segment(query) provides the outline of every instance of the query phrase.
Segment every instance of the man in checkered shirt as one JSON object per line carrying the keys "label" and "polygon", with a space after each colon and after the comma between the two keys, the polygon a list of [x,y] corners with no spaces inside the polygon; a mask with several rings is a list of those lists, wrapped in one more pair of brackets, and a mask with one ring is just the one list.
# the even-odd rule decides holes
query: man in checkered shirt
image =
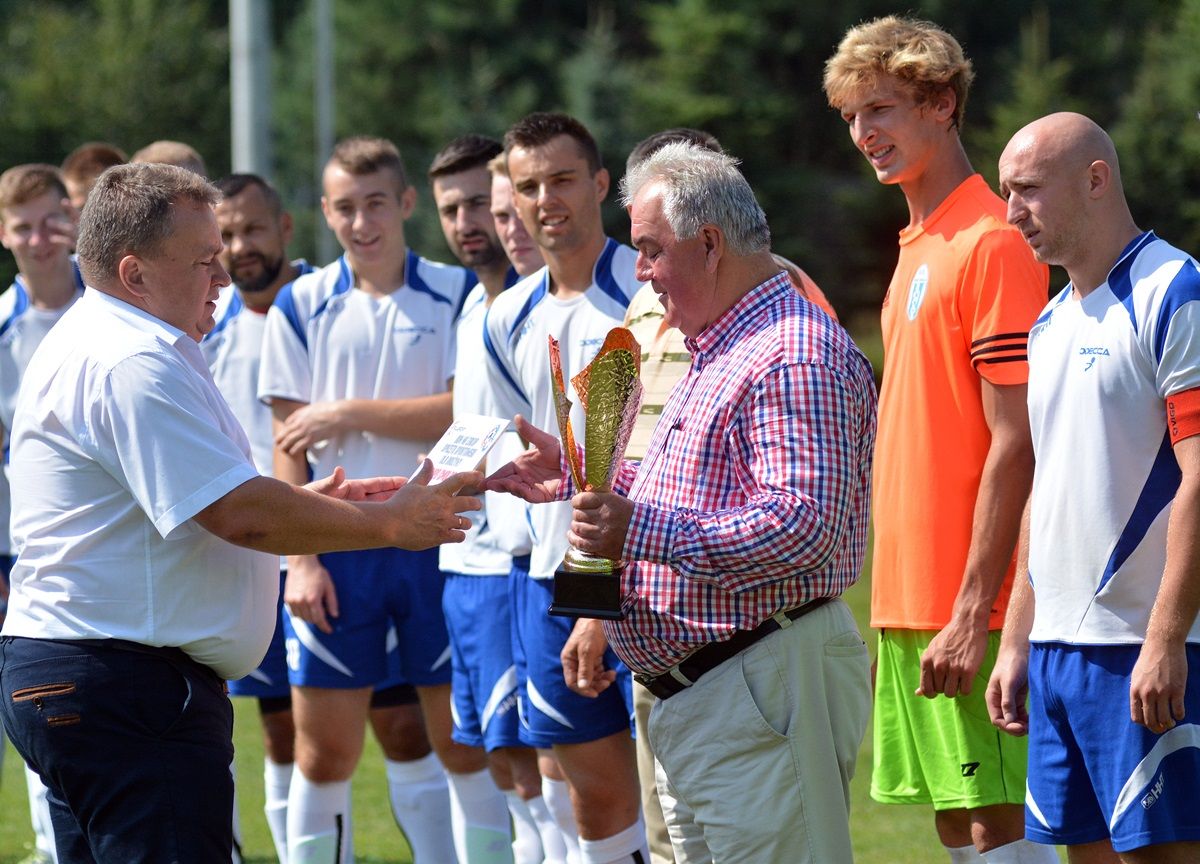
{"label": "man in checkered shirt", "polygon": [[[850,862],[849,783],[869,713],[868,652],[840,594],[857,579],[865,552],[876,397],[871,367],[842,328],[798,296],[770,254],[766,218],[732,158],[682,143],[666,146],[629,173],[623,184],[641,280],[653,283],[665,306],[667,323],[684,332],[692,359],[689,371],[671,393],[642,463],[625,462],[611,493],[575,493],[570,542],[580,550],[630,562],[623,578],[625,620],[603,624],[617,654],[658,697],[648,727],[668,826],[677,861]],[[519,430],[535,447],[489,478],[488,486],[536,501],[562,500],[576,492],[562,472],[557,439],[526,424]],[[613,680],[597,656],[564,650],[564,675],[577,692],[596,693]]]}

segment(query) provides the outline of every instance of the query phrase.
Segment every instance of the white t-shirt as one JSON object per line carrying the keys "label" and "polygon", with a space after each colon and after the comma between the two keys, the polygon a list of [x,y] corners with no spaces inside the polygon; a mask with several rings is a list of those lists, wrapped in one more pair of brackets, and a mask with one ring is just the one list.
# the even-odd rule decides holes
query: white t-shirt
{"label": "white t-shirt", "polygon": [[[549,293],[549,274],[544,267],[495,299],[486,318],[485,334],[489,379],[501,416],[523,415],[539,429],[558,436],[548,352],[548,336],[559,339],[568,398],[574,403],[571,414],[576,442],[584,441],[584,414],[569,380],[594,358],[611,329],[622,325],[629,302],[641,286],[634,275],[637,251],[609,239],[595,266],[592,285],[583,295],[564,302]],[[531,505],[527,510],[533,545],[530,574],[534,578],[551,578],[567,550],[566,536],[571,520],[570,502]]]}
{"label": "white t-shirt", "polygon": [[[256,466],[262,475],[273,476],[273,437],[271,408],[258,399],[257,391],[263,340],[267,315],[248,309],[235,285],[231,285],[221,290],[214,316],[216,326],[200,341],[200,347],[217,386],[247,434]],[[299,276],[312,272],[314,268],[305,261],[297,260],[291,265],[299,268]]]}
{"label": "white t-shirt", "polygon": [[56,309],[48,310],[34,307],[22,278],[18,275],[9,290],[0,296],[0,423],[3,427],[5,472],[0,475],[0,524],[6,527],[0,531],[0,554],[7,554],[12,547],[7,529],[10,516],[10,501],[7,471],[9,440],[21,380],[34,352],[50,329],[82,294],[84,286],[81,274],[72,257],[72,265],[77,291],[68,303]]}
{"label": "white t-shirt", "polygon": [[[401,399],[443,394],[454,375],[454,325],[467,291],[476,281],[465,269],[426,261],[409,251],[406,258],[405,285],[380,298],[354,288],[354,276],[345,257],[284,287],[268,314],[257,396],[267,403],[276,398],[311,403],[348,399]],[[428,452],[436,440],[416,441],[353,431],[317,443],[308,453],[315,477],[327,476],[339,464],[354,478],[382,475],[409,475],[418,467],[418,455]]]}
{"label": "white t-shirt", "polygon": [[[484,495],[484,509],[466,514],[472,522],[464,543],[441,545],[439,566],[442,571],[481,576],[508,574],[513,554],[528,554],[530,546],[524,503],[515,496],[487,491]],[[479,368],[485,354],[483,327],[488,308],[486,288],[478,283],[468,296],[457,326],[456,375],[453,394],[453,412],[455,417],[472,414],[501,416],[485,371]],[[490,474],[524,450],[519,437],[510,427],[488,454],[486,469]]]}
{"label": "white t-shirt", "polygon": [[[1030,577],[1037,597],[1031,640],[1089,644],[1142,643],[1165,567],[1167,522],[1181,475],[1168,437],[1165,398],[1200,385],[1200,271],[1195,260],[1149,233],[1139,236],[1121,256],[1105,283],[1080,300],[1067,288],[1051,301],[1030,332],[1028,400],[1036,460],[1031,513]],[[1188,641],[1200,643],[1200,624],[1193,624]]]}
{"label": "white t-shirt", "polygon": [[21,551],[14,566],[5,635],[38,638],[118,638],[155,646],[176,646],[227,679],[243,676],[258,665],[271,638],[278,594],[277,558],[235,546],[202,529],[192,517],[256,475],[246,436],[214,384],[196,342],[177,329],[128,304],[90,288],[45,338],[27,370],[16,409],[12,445],[13,532]]}

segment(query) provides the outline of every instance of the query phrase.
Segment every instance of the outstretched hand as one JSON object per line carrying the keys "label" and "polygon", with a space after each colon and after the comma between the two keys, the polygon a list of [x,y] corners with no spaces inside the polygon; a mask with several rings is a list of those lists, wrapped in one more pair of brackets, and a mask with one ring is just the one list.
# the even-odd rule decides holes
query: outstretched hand
{"label": "outstretched hand", "polygon": [[343,467],[338,465],[330,476],[308,483],[306,488],[332,498],[354,502],[369,501],[386,501],[399,489],[406,484],[407,479],[399,476],[352,479],[346,478]]}
{"label": "outstretched hand", "polygon": [[479,487],[483,481],[482,473],[476,471],[456,473],[436,485],[427,485],[433,473],[433,463],[426,459],[414,477],[397,490],[384,504],[393,514],[393,546],[411,550],[420,550],[450,542],[462,542],[471,522],[462,513],[482,509],[482,503],[478,498],[459,494],[463,490]]}
{"label": "outstretched hand", "polygon": [[504,492],[517,496],[531,503],[547,503],[555,500],[562,481],[561,458],[561,447],[557,438],[535,427],[518,414],[514,419],[517,433],[532,445],[529,449],[499,469],[487,478],[483,488],[489,491]]}

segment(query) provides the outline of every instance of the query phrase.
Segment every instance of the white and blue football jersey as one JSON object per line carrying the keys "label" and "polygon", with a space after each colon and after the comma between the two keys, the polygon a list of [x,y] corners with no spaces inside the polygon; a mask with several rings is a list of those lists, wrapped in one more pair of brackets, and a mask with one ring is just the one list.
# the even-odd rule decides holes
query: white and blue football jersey
{"label": "white and blue football jersey", "polygon": [[[628,304],[641,286],[635,276],[636,251],[609,238],[595,265],[592,284],[586,293],[563,302],[549,291],[549,271],[544,267],[495,299],[488,313],[484,329],[488,376],[501,417],[521,414],[535,426],[551,434],[558,435],[547,341],[551,335],[559,341],[565,378],[571,378],[589,364],[598,352],[611,328],[622,326]],[[527,517],[533,542],[530,571],[532,578],[551,578],[567,549],[566,535],[572,518],[569,501],[528,506]],[[571,417],[576,441],[582,444],[586,419],[573,388],[567,379],[567,394],[573,405]]]}
{"label": "white and blue football jersey", "polygon": [[[296,280],[280,292],[267,316],[257,396],[268,403],[275,398],[311,403],[347,399],[407,399],[444,393],[454,375],[455,323],[468,290],[476,279],[464,268],[433,263],[408,251],[405,269],[405,284],[385,296],[376,296],[355,288],[355,277],[345,256],[319,270]],[[429,451],[435,441],[415,440],[351,431],[317,443],[308,453],[315,476],[325,476],[341,464],[349,477],[410,474],[418,466],[418,456]]]}
{"label": "white and blue football jersey", "polygon": [[[1165,567],[1168,518],[1181,475],[1169,438],[1165,399],[1200,386],[1200,274],[1196,260],[1147,232],[1132,241],[1110,272],[1107,281],[1080,300],[1069,284],[1046,308],[1030,330],[1028,399],[1036,463],[1032,499],[1029,568],[1036,599],[1032,641],[1086,644],[1128,644],[1142,642]],[[1193,624],[1188,641],[1200,643],[1200,624]]]}

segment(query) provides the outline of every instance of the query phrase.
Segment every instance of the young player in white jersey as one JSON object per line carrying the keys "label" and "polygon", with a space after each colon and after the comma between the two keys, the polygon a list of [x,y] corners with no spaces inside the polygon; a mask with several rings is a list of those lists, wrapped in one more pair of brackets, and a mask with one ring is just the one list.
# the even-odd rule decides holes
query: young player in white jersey
{"label": "young player in white jersey", "polygon": [[[487,316],[485,334],[490,382],[503,415],[521,414],[539,428],[556,428],[547,346],[549,335],[561,341],[564,371],[573,376],[593,359],[610,329],[621,325],[629,302],[640,286],[634,275],[635,251],[605,236],[599,211],[610,182],[590,133],[577,121],[563,114],[535,113],[516,123],[505,135],[508,174],[522,221],[541,250],[548,267],[523,280],[496,299]],[[554,572],[565,554],[571,515],[569,503],[536,507],[527,513],[534,543],[528,573],[513,572],[514,647],[521,690],[522,739],[535,747],[552,747],[571,787],[582,862],[647,861],[645,829],[639,816],[639,796],[630,721],[629,674],[608,648],[597,622],[580,621],[573,632],[570,620],[548,616]],[[584,682],[585,696],[570,690],[564,681],[562,654],[587,658],[582,668],[591,669],[593,658],[604,654],[607,671],[621,686],[606,687],[603,682]],[[571,813],[553,783],[546,782],[547,800],[560,822],[569,824]],[[575,433],[582,437],[584,417],[571,390]]]}
{"label": "young player in white jersey", "polygon": [[[482,772],[470,779],[476,797],[484,798],[493,781],[504,793],[509,807],[494,810],[494,825],[465,826],[456,798],[472,792],[465,777],[450,777],[456,841],[460,862],[466,862],[466,836],[472,829],[481,837],[487,830],[508,838],[510,814],[514,831],[513,856],[516,864],[564,861],[565,845],[543,799],[536,751],[520,742],[517,703],[517,679],[512,654],[509,579],[514,553],[527,559],[530,547],[522,502],[510,496],[485,493],[485,509],[475,518],[464,549],[442,546],[440,564],[446,580],[443,604],[453,652],[454,739],[487,750],[491,778]],[[497,407],[486,375],[469,374],[485,353],[483,334],[484,319],[493,300],[518,279],[542,267],[542,258],[519,222],[506,223],[506,237],[518,241],[512,266],[501,243],[492,211],[498,206],[504,216],[511,205],[511,186],[506,175],[490,171],[492,160],[503,160],[501,143],[485,136],[467,135],[450,142],[435,157],[428,171],[443,233],[454,256],[481,280],[469,293],[457,326],[457,367],[465,373],[456,378],[453,396],[454,416],[469,414],[496,415]],[[497,466],[523,449],[519,437],[510,431],[493,450],[488,462]]]}
{"label": "young player in white jersey", "polygon": [[[83,280],[71,254],[75,242],[77,213],[69,203],[67,189],[58,170],[50,165],[32,163],[13,167],[0,175],[0,243],[14,255],[19,273],[9,290],[0,295],[0,418],[5,470],[8,463],[8,436],[11,429],[20,382],[36,348],[51,328],[83,293]],[[45,788],[38,776],[27,768],[26,775],[37,852],[50,862],[57,859]],[[3,621],[8,574],[12,561],[9,530],[9,498],[7,477],[0,475],[0,625]]]}
{"label": "young player in white jersey", "polygon": [[1083,115],[1064,113],[1043,117],[1015,134],[1000,159],[1001,192],[1008,198],[1007,213],[1040,261],[1065,267],[1071,283],[1046,308],[1029,333],[1029,414],[1037,463],[1025,531],[1029,570],[1013,597],[1000,654],[987,691],[993,722],[1007,731],[1030,735],[1025,834],[1040,843],[1067,844],[1074,864],[1113,862],[1172,864],[1200,860],[1200,728],[1194,721],[1200,714],[1200,544],[1200,341],[1200,268],[1195,259],[1137,227],[1126,204],[1115,147],[1103,130]]}
{"label": "young player in white jersey", "polygon": [[[340,141],[324,171],[323,213],[346,253],[331,265],[298,280],[279,294],[267,318],[258,396],[271,404],[276,424],[275,472],[279,478],[304,483],[308,471],[341,464],[349,473],[385,465],[390,472],[411,472],[450,422],[454,352],[453,325],[473,277],[464,269],[429,263],[406,248],[403,225],[415,205],[416,190],[408,184],[398,150],[383,139],[353,138]],[[451,741],[449,646],[440,607],[442,584],[435,552],[380,551],[288,559],[286,642],[297,730],[296,763],[289,802],[288,840],[291,862],[332,862],[348,843],[349,781],[360,756],[371,688],[386,677],[387,634],[394,623],[405,680],[416,686],[431,742],[448,772],[473,773],[485,767],[482,753]],[[445,777],[436,757],[386,763],[394,806],[419,863],[453,859]],[[445,817],[401,818],[418,809]]]}

